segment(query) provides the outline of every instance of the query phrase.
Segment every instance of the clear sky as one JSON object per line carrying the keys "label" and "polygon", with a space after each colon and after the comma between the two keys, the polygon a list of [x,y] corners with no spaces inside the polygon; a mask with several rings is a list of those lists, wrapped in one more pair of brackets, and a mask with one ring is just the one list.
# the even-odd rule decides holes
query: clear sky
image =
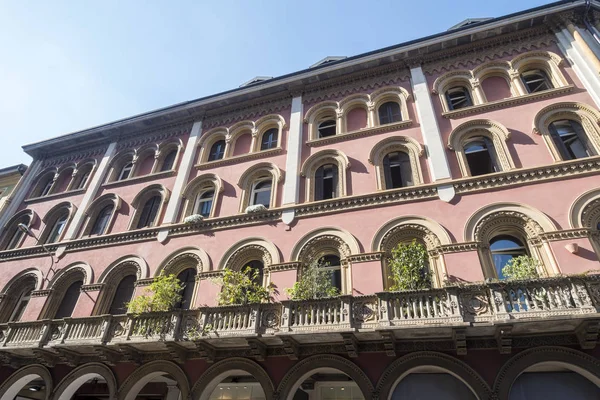
{"label": "clear sky", "polygon": [[277,76],[303,69],[329,55],[354,55],[440,32],[468,17],[496,17],[548,3],[540,0],[500,1],[463,0],[455,1],[441,0],[415,1],[399,0],[345,1],[309,0],[297,1],[273,0],[205,1],[201,0],[125,1],[53,1],[0,0],[0,154],[2,167],[31,161],[20,146],[144,112],[234,88],[257,75]]}

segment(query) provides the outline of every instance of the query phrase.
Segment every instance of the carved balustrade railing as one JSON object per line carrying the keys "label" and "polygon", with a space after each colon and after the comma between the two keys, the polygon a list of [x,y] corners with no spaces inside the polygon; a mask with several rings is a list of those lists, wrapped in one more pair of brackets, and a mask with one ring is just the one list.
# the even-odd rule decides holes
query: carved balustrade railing
{"label": "carved balustrade railing", "polygon": [[317,300],[230,306],[204,307],[194,310],[182,310],[134,315],[106,315],[90,317],[0,324],[0,349],[16,349],[66,345],[85,345],[202,340],[210,338],[329,332],[345,332],[357,330],[388,330],[395,327],[446,325],[463,325],[471,322],[534,319],[542,320],[556,316],[592,314],[600,312],[600,276],[562,277],[520,281],[495,282],[448,287],[438,289],[380,293],[364,296],[346,296]]}

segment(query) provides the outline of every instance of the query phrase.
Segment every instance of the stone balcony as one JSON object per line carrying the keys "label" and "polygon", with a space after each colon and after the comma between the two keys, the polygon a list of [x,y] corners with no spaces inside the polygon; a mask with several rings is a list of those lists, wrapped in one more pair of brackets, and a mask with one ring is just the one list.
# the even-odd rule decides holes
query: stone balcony
{"label": "stone balcony", "polygon": [[421,291],[386,292],[365,296],[346,296],[314,301],[289,301],[241,306],[224,306],[139,315],[110,315],[0,324],[0,359],[13,364],[25,364],[33,358],[46,364],[66,363],[72,365],[99,358],[110,364],[122,361],[141,363],[151,359],[169,357],[181,363],[190,358],[203,358],[210,362],[232,354],[263,359],[274,354],[294,358],[319,351],[320,346],[327,346],[328,352],[339,352],[355,358],[359,352],[380,351],[389,355],[433,346],[437,349],[466,354],[468,349],[496,348],[503,353],[510,352],[512,347],[526,347],[544,340],[559,344],[593,348],[597,345],[600,322],[600,276],[562,277],[533,280],[464,285]]}

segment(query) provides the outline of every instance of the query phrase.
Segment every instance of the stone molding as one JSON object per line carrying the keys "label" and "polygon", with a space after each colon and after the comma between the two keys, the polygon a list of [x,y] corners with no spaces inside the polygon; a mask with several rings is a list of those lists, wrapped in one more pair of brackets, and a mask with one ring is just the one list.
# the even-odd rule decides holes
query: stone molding
{"label": "stone molding", "polygon": [[298,270],[302,267],[302,263],[294,261],[290,261],[292,262],[287,262],[275,264],[271,264],[271,265],[265,268],[265,272],[275,272],[291,270]]}
{"label": "stone molding", "polygon": [[364,253],[360,254],[350,255],[346,257],[346,261],[353,263],[359,263],[375,261],[380,261],[384,258],[384,253],[382,252],[373,252],[371,253]]}
{"label": "stone molding", "polygon": [[107,145],[100,146],[84,149],[86,150],[80,149],[77,151],[73,151],[66,155],[62,155],[55,157],[51,157],[44,159],[41,168],[42,171],[48,168],[63,165],[67,163],[72,163],[92,158],[94,159],[98,156],[103,155],[106,151],[108,147]]}
{"label": "stone molding", "polygon": [[192,125],[195,118],[187,118],[187,119],[158,127],[138,131],[128,136],[117,145],[117,153],[122,150],[135,148],[152,143],[163,142],[174,137],[180,136],[191,131]]}
{"label": "stone molding", "polygon": [[135,281],[134,286],[137,287],[145,287],[149,286],[154,282],[154,278],[146,278],[144,279],[139,279]]}
{"label": "stone molding", "polygon": [[216,270],[218,271],[207,271],[201,272],[196,275],[196,280],[215,279],[221,278],[223,275],[223,271],[222,271]]}
{"label": "stone molding", "polygon": [[[108,388],[110,399],[115,399],[116,397],[118,387],[116,379],[111,369],[103,364],[99,363],[91,363],[87,364],[84,364],[73,370],[59,382],[53,394],[54,399],[59,399],[63,398],[63,393],[72,385],[84,375],[92,374],[101,376],[105,380]],[[81,382],[76,384],[78,386],[72,389],[73,395],[79,386],[86,382]]]}
{"label": "stone molding", "polygon": [[310,147],[316,147],[353,139],[361,137],[400,130],[412,126],[413,122],[411,119],[405,120],[395,123],[361,129],[345,133],[341,133],[333,136],[317,139],[310,140],[306,142],[306,145]]}
{"label": "stone molding", "polygon": [[203,129],[207,131],[214,128],[222,126],[230,125],[236,122],[246,120],[253,120],[269,114],[279,114],[283,111],[291,108],[291,97],[287,91],[285,95],[267,96],[260,97],[264,100],[259,102],[253,101],[241,106],[238,104],[218,108],[213,111],[207,111],[203,124]]}
{"label": "stone molding", "polygon": [[200,170],[206,170],[223,166],[228,165],[245,162],[257,159],[271,157],[279,154],[283,152],[282,146],[272,149],[259,151],[251,153],[235,156],[224,158],[219,160],[211,161],[204,162],[196,165],[195,167]]}
{"label": "stone molding", "polygon": [[81,288],[81,292],[87,292],[100,291],[106,285],[102,283],[98,283],[100,284],[94,284],[82,285]]}
{"label": "stone molding", "polygon": [[47,289],[43,290],[36,290],[31,292],[31,296],[32,298],[39,297],[49,297],[52,293],[55,290],[51,289]]}
{"label": "stone molding", "polygon": [[461,243],[456,243],[441,245],[434,250],[442,254],[446,254],[463,252],[476,251],[481,247],[481,242],[465,242]]}
{"label": "stone molding", "polygon": [[443,112],[442,115],[444,118],[453,119],[462,118],[468,115],[477,114],[493,110],[505,108],[536,101],[566,94],[573,92],[575,88],[573,84],[567,86],[550,89],[540,92],[513,97],[471,106],[456,110]]}
{"label": "stone molding", "polygon": [[135,184],[148,181],[161,179],[172,176],[176,174],[174,170],[152,173],[140,176],[136,176],[129,178],[121,180],[108,182],[101,185],[104,189],[126,186],[130,184]]}
{"label": "stone molding", "polygon": [[58,193],[55,193],[44,196],[38,197],[28,198],[23,201],[24,204],[34,204],[47,201],[65,198],[67,197],[79,195],[85,193],[86,189],[84,187],[83,189],[79,189],[66,191]]}

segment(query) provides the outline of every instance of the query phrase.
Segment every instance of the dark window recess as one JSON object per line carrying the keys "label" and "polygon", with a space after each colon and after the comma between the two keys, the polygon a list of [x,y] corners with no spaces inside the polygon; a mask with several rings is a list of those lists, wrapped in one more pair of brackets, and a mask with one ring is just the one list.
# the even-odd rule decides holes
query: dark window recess
{"label": "dark window recess", "polygon": [[16,322],[20,320],[25,310],[25,309],[29,302],[33,288],[26,288],[21,294],[17,303],[9,320],[9,322]]}
{"label": "dark window recess", "polygon": [[494,238],[490,241],[490,249],[497,274],[499,279],[505,279],[502,270],[508,263],[511,259],[520,256],[527,255],[527,250],[523,243],[518,239],[512,236],[506,235],[501,235]]}
{"label": "dark window recess", "polygon": [[276,147],[277,147],[278,141],[278,130],[277,128],[273,128],[266,131],[263,135],[261,145],[261,150],[265,150],[272,149]]}
{"label": "dark window recess", "polygon": [[74,310],[78,300],[80,294],[81,286],[83,285],[83,281],[76,281],[69,286],[64,295],[57,311],[54,317],[56,319],[60,319],[71,316]]}
{"label": "dark window recess", "polygon": [[268,208],[270,207],[271,195],[271,181],[263,181],[255,184],[252,193],[252,205],[256,205],[261,204]]}
{"label": "dark window recess", "polygon": [[178,275],[178,279],[181,283],[183,285],[183,289],[181,293],[181,299],[175,306],[175,308],[183,309],[187,310],[191,307],[193,300],[193,293],[195,284],[196,272],[196,268],[187,268]]}
{"label": "dark window recess", "polygon": [[464,150],[465,155],[471,176],[475,176],[487,174],[495,172],[497,170],[493,145],[487,138],[481,138],[465,145]]}
{"label": "dark window recess", "polygon": [[173,169],[174,164],[177,153],[177,150],[173,150],[167,154],[164,159],[161,169],[161,171],[169,171]]}
{"label": "dark window recess", "polygon": [[254,279],[254,283],[255,283],[262,286],[263,283],[264,267],[263,263],[259,261],[255,260],[251,261],[246,265],[251,269],[252,273],[257,272],[256,278]]}
{"label": "dark window recess", "polygon": [[206,191],[199,196],[198,201],[196,212],[206,218],[210,216],[210,213],[212,208],[214,193],[214,191]]}
{"label": "dark window recess", "polygon": [[528,93],[534,93],[547,90],[553,88],[547,75],[544,71],[540,70],[532,70],[521,73],[521,77],[522,81],[527,89]]}
{"label": "dark window recess", "polygon": [[117,180],[120,181],[129,178],[131,172],[133,168],[133,163],[129,162],[123,166],[120,172]]}
{"label": "dark window recess", "polygon": [[321,122],[318,126],[318,137],[321,138],[329,137],[337,135],[336,134],[336,121],[334,120],[325,120],[327,121]]}
{"label": "dark window recess", "polygon": [[54,181],[53,180],[52,178],[48,178],[45,182],[42,188],[40,195],[39,195],[40,197],[48,195],[52,186]]}
{"label": "dark window recess", "polygon": [[326,255],[321,258],[321,262],[322,268],[328,270],[331,274],[331,284],[335,287],[341,292],[342,288],[341,269],[341,265],[340,258],[335,255]]}
{"label": "dark window recess", "polygon": [[66,224],[68,217],[68,212],[64,210],[64,213],[57,218],[46,240],[46,244],[54,243],[59,240],[60,236],[62,233]]}
{"label": "dark window recess", "polygon": [[82,175],[77,186],[77,189],[83,189],[85,186],[88,180],[91,173],[91,170],[88,170]]}
{"label": "dark window recess", "polygon": [[336,198],[338,195],[337,191],[338,185],[338,167],[334,164],[327,164],[317,168],[315,175],[315,193],[314,197],[316,201]]}
{"label": "dark window recess", "polygon": [[386,102],[380,106],[378,111],[379,117],[379,121],[381,125],[393,123],[402,121],[402,116],[400,106],[397,102]]}
{"label": "dark window recess", "polygon": [[410,162],[410,157],[405,152],[394,152],[384,156],[383,163],[386,189],[390,189],[410,186],[414,185],[412,177],[412,170]]}
{"label": "dark window recess", "polygon": [[220,140],[216,142],[212,145],[212,146],[209,153],[208,161],[213,161],[222,159],[224,157],[225,145],[225,140]]}
{"label": "dark window recess", "polygon": [[95,235],[100,235],[104,233],[107,227],[111,217],[114,206],[112,204],[104,207],[98,214],[95,221],[93,226],[90,232],[90,236]]}
{"label": "dark window recess", "polygon": [[473,105],[471,97],[469,91],[464,87],[455,87],[447,90],[446,95],[447,103],[450,110],[455,110],[471,106]]}
{"label": "dark window recess", "polygon": [[109,313],[112,315],[121,315],[127,313],[127,303],[131,301],[134,292],[136,279],[136,275],[128,275],[121,280],[115,292],[110,308]]}
{"label": "dark window recess", "polygon": [[552,138],[559,150],[564,160],[568,160],[582,158],[594,155],[594,153],[586,146],[586,135],[584,130],[580,123],[572,120],[559,120],[550,124],[549,128]]}
{"label": "dark window recess", "polygon": [[161,201],[161,196],[156,195],[147,200],[142,209],[137,225],[137,229],[153,226],[159,210]]}

